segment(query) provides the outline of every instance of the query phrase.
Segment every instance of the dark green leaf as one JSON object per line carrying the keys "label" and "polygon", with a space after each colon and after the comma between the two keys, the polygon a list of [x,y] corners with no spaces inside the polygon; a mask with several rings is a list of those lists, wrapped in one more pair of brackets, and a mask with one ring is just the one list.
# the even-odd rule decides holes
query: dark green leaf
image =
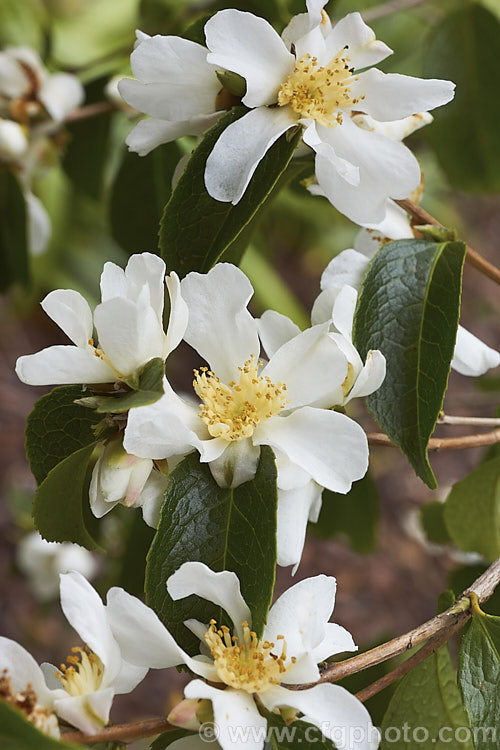
{"label": "dark green leaf", "polygon": [[123,160],[112,185],[110,204],[110,217],[113,236],[126,252],[156,252],[158,243],[158,231],[163,209],[172,192],[172,179],[175,168],[181,156],[181,151],[175,142],[159,146],[143,158],[132,152],[125,152]]}
{"label": "dark green leaf", "polygon": [[237,205],[217,201],[210,197],[206,191],[204,181],[205,163],[219,136],[225,128],[245,114],[247,110],[240,107],[227,112],[207,133],[192,155],[165,209],[161,223],[159,244],[162,255],[170,271],[175,270],[183,277],[190,271],[206,272],[227,252],[268,197],[279,178],[289,163],[300,139],[300,133],[295,134],[290,140],[289,133],[284,134],[271,148],[258,167],[244,195]]}
{"label": "dark green leaf", "polygon": [[[102,197],[105,165],[109,152],[109,140],[111,120],[110,112],[68,123],[67,127],[69,139],[63,161],[63,168],[78,190],[87,195],[98,200]],[[89,105],[95,102],[100,102],[104,100],[103,87],[108,79],[100,79],[89,84],[86,88],[85,104]]]}
{"label": "dark green leaf", "polygon": [[208,465],[200,463],[198,453],[192,453],[173,471],[165,496],[159,527],[148,556],[146,575],[146,593],[147,601],[183,648],[196,651],[200,641],[185,628],[183,621],[192,617],[207,623],[212,617],[221,623],[227,620],[217,606],[193,596],[173,603],[166,589],[166,581],[185,561],[202,561],[214,571],[231,570],[238,575],[243,596],[252,613],[252,627],[260,636],[265,623],[273,592],[276,560],[276,510],[277,504],[276,471],[273,453],[270,448],[263,446],[255,478],[234,489],[219,487],[213,479]]}
{"label": "dark green leaf", "polygon": [[197,736],[187,730],[183,729],[177,729],[162,734],[154,740],[154,741],[150,746],[150,750],[164,750],[170,745],[174,742],[185,737],[190,736]]}
{"label": "dark green leaf", "polygon": [[26,203],[19,182],[13,173],[5,167],[0,169],[0,292],[4,291],[17,282],[25,285],[29,279],[29,270]]}
{"label": "dark green leaf", "polygon": [[435,113],[436,120],[424,135],[435,149],[437,157],[451,182],[456,186],[466,190],[488,191],[497,192],[500,188],[500,141],[498,137],[498,123],[500,119],[500,98],[492,93],[496,91],[500,74],[500,59],[498,52],[500,45],[500,20],[479,4],[474,2],[465,2],[453,13],[445,16],[441,22],[434,25],[424,59],[426,77],[450,79],[457,84],[455,99]]}
{"label": "dark green leaf", "polygon": [[380,750],[388,750],[396,747],[400,750],[448,750],[475,750],[470,738],[470,729],[456,680],[455,672],[450,657],[447,645],[445,645],[405,675],[395,690],[382,724],[382,739]]}
{"label": "dark green leaf", "polygon": [[465,706],[474,734],[476,750],[497,750],[500,737],[500,618],[478,613],[473,619],[462,641],[459,656],[458,678]]}
{"label": "dark green leaf", "polygon": [[423,506],[420,510],[420,519],[426,535],[429,541],[436,544],[447,544],[451,542],[450,536],[444,520],[444,504],[438,501],[434,501]]}
{"label": "dark green leaf", "polygon": [[376,485],[372,478],[367,474],[364,478],[353,484],[352,488],[348,494],[343,495],[326,490],[323,491],[322,506],[317,524],[310,524],[309,530],[312,534],[324,538],[333,538],[342,534],[346,534],[353,549],[360,554],[370,554],[375,550],[377,541],[376,535],[379,512],[378,494]]}
{"label": "dark green leaf", "polygon": [[264,746],[265,750],[308,750],[316,747],[325,750],[335,750],[335,746],[332,742],[324,736],[319,728],[303,720],[295,720],[288,726],[279,715],[267,713],[268,729],[268,738]]}
{"label": "dark green leaf", "polygon": [[77,543],[89,549],[96,549],[96,544],[88,532],[84,521],[83,508],[83,503],[89,504],[88,489],[89,484],[88,465],[93,451],[97,443],[92,443],[74,452],[52,468],[38,488],[34,497],[33,514],[36,527],[46,540],[61,542],[68,541]]}
{"label": "dark green leaf", "polygon": [[21,713],[16,709],[4,702],[0,700],[0,747],[4,750],[73,750],[77,748],[84,750],[82,746],[53,739],[39,731],[33,724],[29,723]]}
{"label": "dark green leaf", "polygon": [[75,451],[95,441],[93,426],[99,421],[94,411],[73,402],[82,396],[82,386],[63,386],[54,389],[39,399],[27,419],[26,436],[26,451],[31,470],[38,484],[44,480],[49,471],[61,461]]}
{"label": "dark green leaf", "polygon": [[462,480],[455,484],[445,503],[444,512],[444,519],[450,535],[454,543],[461,549],[465,551],[473,551],[481,554],[489,560],[494,561],[500,554],[500,455],[482,464]]}
{"label": "dark green leaf", "polygon": [[121,413],[127,411],[132,408],[151,404],[157,401],[163,394],[163,385],[162,381],[164,373],[164,361],[160,358],[154,358],[147,363],[141,370],[138,377],[137,389],[119,397],[113,397],[102,399],[100,404],[96,410],[99,413]]}
{"label": "dark green leaf", "polygon": [[356,312],[354,342],[364,360],[369,349],[380,349],[387,359],[387,373],[383,385],[367,399],[368,408],[379,424],[408,457],[418,475],[433,489],[437,486],[427,455],[427,445],[441,410],[454,350],[459,313],[462,270],[466,247],[460,242],[438,243],[409,239],[388,243],[373,258],[363,282]]}

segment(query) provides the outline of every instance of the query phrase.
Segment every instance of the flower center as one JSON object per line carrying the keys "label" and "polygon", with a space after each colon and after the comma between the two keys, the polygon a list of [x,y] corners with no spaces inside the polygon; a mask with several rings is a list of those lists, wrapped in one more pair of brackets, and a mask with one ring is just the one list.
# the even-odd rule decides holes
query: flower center
{"label": "flower center", "polygon": [[60,672],[56,673],[56,677],[61,681],[62,685],[68,694],[72,696],[83,696],[98,690],[102,682],[104,667],[99,657],[86,646],[85,648],[73,647],[66,660],[67,664],[60,664]]}
{"label": "flower center", "polygon": [[14,692],[7,670],[4,670],[0,675],[0,701],[2,700],[23,713],[28,721],[38,728],[42,732],[50,736],[57,738],[59,737],[59,728],[57,718],[53,712],[49,709],[38,704],[38,695],[34,690],[32,684],[28,683],[25,689],[19,693]]}
{"label": "flower center", "polygon": [[273,384],[268,377],[258,376],[258,368],[263,365],[260,360],[256,363],[253,355],[239,370],[241,374],[238,384],[233,380],[227,385],[221,382],[206,366],[194,371],[195,375],[193,382],[194,390],[203,402],[200,406],[200,416],[207,426],[211,437],[221,437],[228,441],[240,440],[251,436],[259,423],[279,413],[288,402],[284,396],[287,386],[283,383]]}
{"label": "flower center", "polygon": [[[277,639],[282,641],[281,652],[279,656],[271,652],[275,647],[274,643],[267,641],[259,641],[255,632],[251,631],[247,622],[242,622],[243,632],[243,642],[239,644],[237,636],[231,637],[229,628],[223,626],[217,629],[215,620],[211,620],[209,629],[205,634],[205,639],[210,649],[219,676],[222,682],[236,689],[240,689],[250,693],[259,693],[281,682],[282,676],[288,668],[285,664],[287,646],[283,636],[279,635]],[[291,657],[290,663],[294,664],[297,658]]]}
{"label": "flower center", "polygon": [[306,53],[296,61],[295,68],[280,88],[278,96],[278,106],[290,105],[294,111],[304,118],[310,118],[327,127],[332,127],[338,124],[342,124],[343,118],[342,110],[349,109],[355,106],[364,97],[353,98],[348,84],[356,80],[349,66],[349,58],[345,53],[344,47],[325,67],[318,66],[318,59]]}

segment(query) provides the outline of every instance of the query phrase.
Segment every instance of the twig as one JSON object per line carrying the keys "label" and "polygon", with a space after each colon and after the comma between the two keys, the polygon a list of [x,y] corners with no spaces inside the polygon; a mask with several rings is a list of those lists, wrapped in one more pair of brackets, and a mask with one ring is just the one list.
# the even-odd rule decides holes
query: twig
{"label": "twig", "polygon": [[[467,246],[466,261],[496,283],[500,284],[500,269],[481,256],[478,252]],[[417,224],[431,224],[437,227],[443,226],[431,215],[419,206],[408,199],[403,200],[396,200],[396,203],[408,212],[413,218]]]}
{"label": "twig", "polygon": [[[472,592],[476,593],[480,603],[489,599],[500,581],[500,557],[464,592],[456,605],[405,634],[361,654],[341,662],[328,665],[322,673],[319,682],[335,682],[345,677],[381,663],[423,643],[435,638],[437,644],[437,636],[442,634],[447,636],[442,642],[446,640],[471,617],[470,600],[467,595]],[[312,685],[302,685],[296,687],[303,689]]]}
{"label": "twig", "polygon": [[423,4],[427,0],[391,0],[371,9],[362,12],[363,18],[366,22],[371,22],[391,14],[399,11],[413,8]]}
{"label": "twig", "polygon": [[114,741],[131,742],[135,740],[178,729],[179,728],[170,724],[163,718],[156,718],[154,719],[144,720],[133,723],[124,724],[112,726],[105,728],[100,733],[89,735],[78,731],[63,733],[61,739],[66,742],[70,742],[82,744],[89,744]]}
{"label": "twig", "polygon": [[82,108],[76,109],[68,114],[65,119],[65,123],[78,121],[109,113],[116,110],[115,105],[110,102],[105,101],[101,102],[98,102],[94,104],[90,104]]}
{"label": "twig", "polygon": [[[479,434],[468,435],[460,437],[448,438],[431,438],[427,446],[429,450],[456,450],[491,445],[495,444],[500,442],[500,428],[490,432]],[[368,433],[367,436],[369,445],[388,447],[396,447],[385,433]]]}
{"label": "twig", "polygon": [[438,424],[459,425],[491,426],[500,427],[500,418],[480,417],[455,416],[443,414],[438,419]]}

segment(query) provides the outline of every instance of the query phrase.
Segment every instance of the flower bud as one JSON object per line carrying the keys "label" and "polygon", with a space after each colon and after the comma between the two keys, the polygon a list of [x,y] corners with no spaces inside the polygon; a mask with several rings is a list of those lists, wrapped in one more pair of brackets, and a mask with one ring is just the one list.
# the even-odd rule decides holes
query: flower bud
{"label": "flower bud", "polygon": [[28,141],[21,126],[16,122],[4,119],[0,119],[0,161],[7,162],[14,162],[18,160],[26,153],[28,146]]}

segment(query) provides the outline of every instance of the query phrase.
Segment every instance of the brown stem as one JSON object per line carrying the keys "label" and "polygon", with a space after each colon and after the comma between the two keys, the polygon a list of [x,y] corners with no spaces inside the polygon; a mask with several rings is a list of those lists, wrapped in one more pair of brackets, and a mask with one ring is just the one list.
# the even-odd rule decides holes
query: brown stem
{"label": "brown stem", "polygon": [[[500,269],[482,257],[479,253],[468,246],[466,256],[467,262],[496,283],[500,284]],[[394,201],[411,215],[416,224],[430,224],[437,227],[443,227],[438,221],[426,211],[409,199],[405,199]]]}
{"label": "brown stem", "polygon": [[438,424],[457,425],[467,425],[500,427],[500,418],[480,417],[474,417],[449,415],[442,413],[438,420]]}
{"label": "brown stem", "polygon": [[362,12],[363,18],[366,22],[371,22],[391,14],[399,11],[413,8],[423,4],[427,0],[391,0],[371,9]]}
{"label": "brown stem", "polygon": [[110,102],[104,101],[88,105],[70,112],[65,119],[66,123],[82,120],[109,113],[116,110],[116,107]]}
{"label": "brown stem", "polygon": [[155,718],[131,723],[112,726],[105,728],[100,732],[96,734],[90,735],[77,731],[68,732],[63,734],[61,739],[66,742],[70,742],[82,744],[93,744],[93,743],[114,741],[131,742],[135,740],[178,729],[178,728],[168,723],[166,719],[162,718]]}
{"label": "brown stem", "polygon": [[[442,450],[456,450],[491,445],[500,442],[500,428],[490,432],[479,434],[468,435],[460,437],[448,438],[430,438],[428,445],[428,449],[437,451]],[[369,445],[388,447],[396,447],[385,433],[367,433]]]}

